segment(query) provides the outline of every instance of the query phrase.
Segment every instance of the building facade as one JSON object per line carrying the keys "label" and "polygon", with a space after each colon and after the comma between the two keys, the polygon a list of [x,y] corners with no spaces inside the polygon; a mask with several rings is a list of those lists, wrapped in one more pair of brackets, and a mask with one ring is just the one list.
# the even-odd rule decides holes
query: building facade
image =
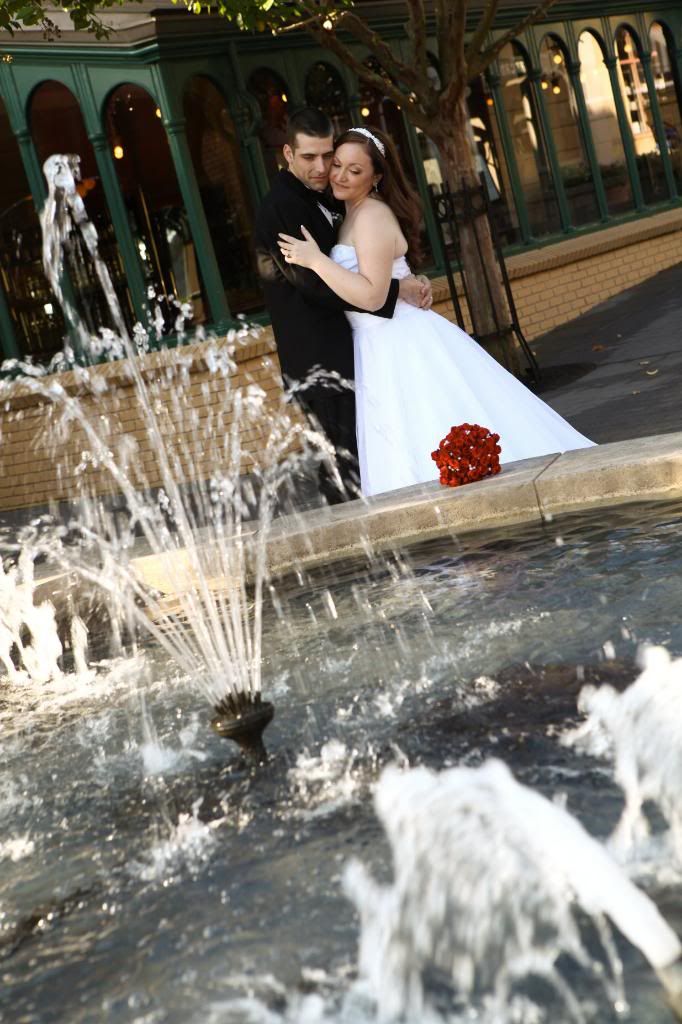
{"label": "building facade", "polygon": [[[429,196],[444,184],[437,150],[389,99],[363,86],[351,72],[301,33],[278,37],[240,34],[217,18],[193,16],[170,5],[145,2],[109,16],[117,30],[104,42],[70,31],[67,17],[56,14],[58,30],[49,40],[38,30],[2,38],[0,70],[0,329],[3,357],[29,357],[44,363],[61,348],[66,326],[42,272],[39,216],[47,191],[41,165],[54,152],[76,153],[81,159],[80,193],[99,234],[101,248],[128,324],[152,322],[152,335],[160,346],[176,344],[181,313],[193,323],[223,333],[238,317],[265,318],[251,249],[254,212],[279,165],[287,112],[306,103],[328,111],[338,132],[353,124],[379,125],[395,138],[408,171],[424,200],[427,271],[438,279],[445,260],[432,219]],[[682,191],[682,10],[678,2],[580,1],[554,7],[547,19],[504,47],[495,66],[469,86],[470,140],[499,232],[510,257],[564,245],[566,253],[596,250],[612,228],[646,222],[679,207]],[[70,298],[92,331],[108,324],[108,311],[99,283],[74,236],[65,283]],[[400,4],[388,1],[362,5],[373,25],[398,51],[406,45]],[[502,32],[524,13],[522,4],[502,8],[494,32]]]}

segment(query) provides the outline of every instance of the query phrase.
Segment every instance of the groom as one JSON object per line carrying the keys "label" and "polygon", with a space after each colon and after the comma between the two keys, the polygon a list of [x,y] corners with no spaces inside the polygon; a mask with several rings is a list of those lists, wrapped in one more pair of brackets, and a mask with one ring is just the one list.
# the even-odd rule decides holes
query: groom
{"label": "groom", "polygon": [[[256,244],[257,264],[272,325],[285,384],[296,387],[296,401],[313,418],[336,449],[338,469],[345,488],[342,492],[328,472],[321,472],[320,488],[330,504],[358,495],[357,446],[355,432],[355,400],[352,388],[337,381],[339,377],[352,384],[354,373],[352,332],[343,310],[351,308],[324,284],[314,272],[284,262],[278,244],[279,232],[299,236],[303,225],[309,230],[324,253],[328,255],[336,240],[337,230],[345,209],[327,191],[333,152],[333,126],[325,113],[306,107],[289,118],[283,154],[288,168],[279,172],[261,206],[256,221]],[[385,305],[375,314],[391,319],[398,297],[418,306],[430,306],[432,289],[426,279],[412,277],[400,281],[392,279]],[[327,372],[318,373],[306,384],[312,370]]]}

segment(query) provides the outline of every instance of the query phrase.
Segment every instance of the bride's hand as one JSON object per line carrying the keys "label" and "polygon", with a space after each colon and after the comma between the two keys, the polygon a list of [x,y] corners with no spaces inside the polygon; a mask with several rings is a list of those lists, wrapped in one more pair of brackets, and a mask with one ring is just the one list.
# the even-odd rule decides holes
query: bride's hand
{"label": "bride's hand", "polygon": [[314,269],[317,261],[321,255],[319,247],[310,232],[302,224],[301,229],[304,236],[302,240],[280,232],[278,243],[285,261],[309,269]]}

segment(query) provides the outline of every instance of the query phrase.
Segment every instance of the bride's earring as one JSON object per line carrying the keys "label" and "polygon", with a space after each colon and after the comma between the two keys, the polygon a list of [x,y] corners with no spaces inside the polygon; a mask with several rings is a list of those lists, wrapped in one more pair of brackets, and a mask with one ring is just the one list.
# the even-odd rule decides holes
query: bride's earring
{"label": "bride's earring", "polygon": [[378,194],[379,190],[379,182],[375,181],[373,185],[373,190],[375,194]]}

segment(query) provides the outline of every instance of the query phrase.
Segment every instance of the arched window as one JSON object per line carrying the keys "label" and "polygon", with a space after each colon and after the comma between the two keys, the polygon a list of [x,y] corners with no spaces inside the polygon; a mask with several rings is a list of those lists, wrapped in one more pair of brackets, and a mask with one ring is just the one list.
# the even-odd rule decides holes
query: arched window
{"label": "arched window", "polygon": [[499,64],[502,98],[511,136],[532,232],[539,236],[554,233],[560,230],[560,221],[554,183],[552,178],[541,128],[528,75],[527,59],[521,47],[514,43],[509,43],[501,50],[498,60]]}
{"label": "arched window", "polygon": [[253,211],[240,160],[239,141],[226,101],[215,85],[205,76],[195,76],[190,81],[183,96],[188,144],[207,222],[230,310],[235,313],[251,311],[262,306],[262,295],[255,276],[252,233]]}
{"label": "arched window", "polygon": [[635,150],[638,171],[645,203],[666,199],[668,192],[651,110],[651,104],[646,81],[638,50],[638,45],[632,33],[622,25],[616,32],[615,43],[618,62],[618,77]]}
{"label": "arched window", "polygon": [[306,103],[325,112],[331,119],[334,129],[334,134],[339,135],[351,126],[347,93],[340,74],[333,66],[321,61],[314,64],[307,73],[305,83],[305,93]]}
{"label": "arched window", "polygon": [[105,111],[106,127],[121,190],[142,264],[147,286],[156,310],[160,311],[159,329],[164,333],[173,333],[178,317],[178,304],[192,303],[192,324],[198,324],[207,320],[209,313],[203,289],[193,241],[159,108],[148,92],[139,86],[128,83],[116,88],[109,96]]}
{"label": "arched window", "polygon": [[[31,97],[29,112],[31,133],[41,167],[52,154],[74,154],[80,157],[81,180],[79,190],[89,217],[97,231],[99,239],[99,251],[106,264],[125,319],[130,327],[134,319],[132,304],[127,287],[126,277],[92,146],[88,138],[80,108],[76,99],[67,87],[57,81],[47,81],[38,86]],[[91,334],[98,334],[100,327],[112,327],[108,305],[80,232],[74,231],[71,237],[71,249],[65,255],[65,263],[78,314]]]}
{"label": "arched window", "polygon": [[606,195],[609,212],[614,215],[633,209],[633,199],[611,83],[602,48],[593,34],[585,30],[579,38],[578,49],[580,65],[580,79],[590,120],[590,127]]}
{"label": "arched window", "polygon": [[652,60],[652,71],[656,93],[663,120],[667,147],[669,152],[678,189],[682,192],[682,93],[674,53],[674,45],[667,29],[659,23],[653,23],[650,29],[649,35]]}
{"label": "arched window", "polygon": [[12,132],[5,106],[0,99],[0,155],[2,170],[0,177],[0,275],[18,343],[23,354],[32,356],[41,361],[47,360],[62,347],[65,329],[61,313],[50,290],[42,269],[40,224],[27,181],[18,144]]}
{"label": "arched window", "polygon": [[599,210],[581,128],[579,114],[571,80],[567,70],[567,53],[562,43],[555,37],[548,35],[543,39],[540,49],[541,82],[551,133],[562,175],[565,192],[570,209],[572,223],[577,226],[595,222],[599,219]]}
{"label": "arched window", "polygon": [[260,130],[260,136],[267,173],[272,178],[280,168],[285,166],[282,149],[286,141],[286,127],[289,102],[288,89],[283,79],[269,68],[260,68],[253,72],[248,81],[248,88],[257,100],[260,107],[262,119]]}

